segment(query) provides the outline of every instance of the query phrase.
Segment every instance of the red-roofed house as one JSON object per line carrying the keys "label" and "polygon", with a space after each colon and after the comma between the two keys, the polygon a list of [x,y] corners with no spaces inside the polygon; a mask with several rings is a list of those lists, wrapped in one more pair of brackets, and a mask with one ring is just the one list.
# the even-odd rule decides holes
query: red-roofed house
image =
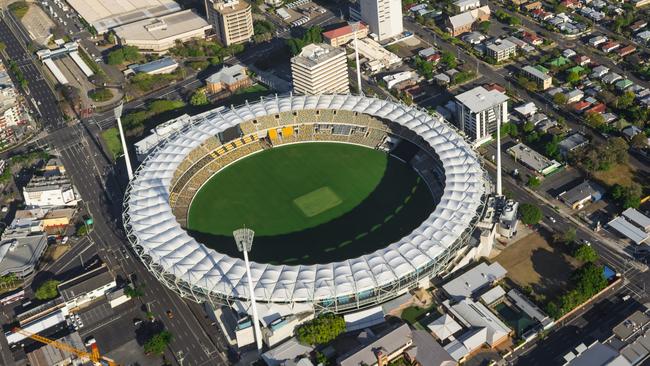
{"label": "red-roofed house", "polygon": [[603,103],[599,103],[597,104],[585,111],[585,114],[597,113],[601,113],[605,112],[606,108],[606,105]]}
{"label": "red-roofed house", "polygon": [[484,88],[489,91],[495,90],[503,94],[507,93],[506,92],[506,89],[500,85],[496,83],[492,83],[490,84],[484,85]]}
{"label": "red-roofed house", "polygon": [[573,108],[578,112],[584,111],[587,108],[591,105],[589,102],[584,101],[580,101],[574,104],[573,103]]}
{"label": "red-roofed house", "polygon": [[606,53],[612,52],[620,47],[620,43],[613,41],[608,41],[610,42],[606,42],[602,47],[602,51]]}
{"label": "red-roofed house", "polygon": [[628,46],[622,48],[617,51],[618,55],[621,57],[627,56],[628,55],[636,51],[636,47],[632,45],[628,45]]}
{"label": "red-roofed house", "polygon": [[[345,44],[354,39],[355,33],[351,25],[347,25],[342,27],[323,32],[323,37],[327,43],[334,47],[338,47]],[[365,38],[368,34],[368,27],[363,23],[359,23],[359,27],[356,33],[357,38]]]}
{"label": "red-roofed house", "polygon": [[574,9],[581,8],[582,6],[581,2],[578,0],[563,0],[560,4],[560,5],[570,9]]}
{"label": "red-roofed house", "polygon": [[644,20],[640,20],[630,25],[630,29],[632,32],[636,32],[642,29],[647,26],[648,22]]}
{"label": "red-roofed house", "polygon": [[543,39],[535,34],[535,33],[524,32],[523,37],[524,40],[529,43],[536,46],[536,45],[540,45],[543,43]]}

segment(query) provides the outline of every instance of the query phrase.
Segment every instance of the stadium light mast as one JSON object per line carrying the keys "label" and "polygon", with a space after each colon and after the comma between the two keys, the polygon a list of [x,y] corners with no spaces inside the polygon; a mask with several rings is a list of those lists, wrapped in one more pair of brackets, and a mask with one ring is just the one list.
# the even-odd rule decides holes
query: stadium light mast
{"label": "stadium light mast", "polygon": [[256,343],[258,352],[261,352],[262,348],[262,344],[261,331],[259,323],[259,318],[257,310],[252,279],[248,257],[248,253],[252,247],[254,235],[254,231],[248,228],[242,228],[234,231],[233,234],[238,250],[243,253],[248,281],[248,285],[251,303],[251,307],[253,319],[253,323]]}
{"label": "stadium light mast", "polygon": [[354,33],[354,41],[355,55],[355,59],[357,78],[358,95],[363,95],[362,85],[361,80],[361,75],[359,58],[358,47],[358,41],[357,43],[358,35],[358,31],[360,27],[360,22],[356,22],[351,24],[352,29]]}
{"label": "stadium light mast", "polygon": [[502,177],[501,154],[501,135],[500,131],[501,127],[501,123],[502,122],[498,121],[497,126],[497,158],[496,156],[497,162],[497,166],[496,189],[496,193],[497,197],[502,197]]}
{"label": "stadium light mast", "polygon": [[117,121],[120,136],[122,147],[124,154],[129,181],[133,179],[133,172],[130,159],[128,150],[122,125],[121,121],[121,117],[123,109],[123,102],[114,109],[114,115]]}
{"label": "stadium light mast", "polygon": [[497,197],[501,197],[503,194],[501,187],[501,122],[498,122],[497,125]]}

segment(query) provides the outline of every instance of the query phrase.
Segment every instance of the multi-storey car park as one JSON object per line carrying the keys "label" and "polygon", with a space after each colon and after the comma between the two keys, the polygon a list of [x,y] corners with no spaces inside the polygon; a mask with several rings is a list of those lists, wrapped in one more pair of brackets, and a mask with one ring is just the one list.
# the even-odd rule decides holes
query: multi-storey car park
{"label": "multi-storey car park", "polygon": [[123,219],[130,243],[148,269],[164,284],[186,298],[217,305],[250,298],[243,260],[212,249],[193,238],[185,229],[188,212],[196,193],[215,174],[250,155],[283,145],[305,142],[330,141],[390,151],[392,142],[405,141],[418,148],[409,164],[426,183],[434,197],[429,216],[405,236],[386,246],[353,258],[347,258],[342,254],[340,260],[322,264],[297,263],[289,265],[251,262],[251,270],[256,300],[260,302],[287,304],[304,303],[312,306],[316,312],[332,311],[340,313],[381,304],[427,282],[432,278],[445,272],[469,249],[473,230],[484,209],[489,183],[477,155],[458,133],[437,114],[389,101],[354,95],[289,96],[270,97],[227,110],[214,110],[193,117],[185,127],[161,142],[140,165],[126,192]]}

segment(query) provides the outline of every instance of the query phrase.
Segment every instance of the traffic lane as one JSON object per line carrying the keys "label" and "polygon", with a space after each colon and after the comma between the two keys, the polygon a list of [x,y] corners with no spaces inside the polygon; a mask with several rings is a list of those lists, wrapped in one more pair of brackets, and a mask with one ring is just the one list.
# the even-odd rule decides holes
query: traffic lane
{"label": "traffic lane", "polygon": [[603,341],[612,334],[612,328],[635,311],[641,309],[642,305],[635,301],[623,301],[618,295],[614,294],[596,304],[581,316],[576,318],[568,324],[549,334],[544,340],[536,342],[535,346],[526,354],[516,359],[515,365],[545,366],[551,364],[562,364],[564,355],[582,343],[587,344],[595,340]]}
{"label": "traffic lane", "polygon": [[[125,270],[125,278],[130,273],[136,273],[139,279],[143,279],[148,285],[145,289],[145,298],[153,299],[152,310],[161,315],[163,322],[170,330],[180,332],[184,338],[178,338],[170,347],[175,350],[182,350],[186,354],[194,352],[197,344],[207,344],[209,340],[201,339],[200,333],[195,333],[193,329],[200,329],[199,325],[195,318],[192,323],[193,315],[184,313],[188,310],[184,303],[178,298],[176,294],[165,288],[139,263],[135,262],[132,257],[126,258],[118,264],[112,263],[109,255],[104,258],[113,266]],[[120,247],[123,243],[106,224],[102,218],[104,214],[97,206],[97,200],[88,200],[90,210],[96,218],[93,231],[90,235],[97,242],[100,247],[108,249],[114,246]],[[78,160],[85,160],[80,156],[70,155],[74,152],[80,154],[80,149],[69,149],[62,159],[70,171],[70,176],[77,176],[81,172],[88,172],[89,166],[79,166]],[[200,364],[210,360],[206,352],[186,357],[186,362],[193,364]],[[165,313],[170,308],[178,320],[166,319]],[[81,192],[99,192],[99,187],[94,189],[82,184],[86,188]],[[117,253],[121,253],[118,248]]]}

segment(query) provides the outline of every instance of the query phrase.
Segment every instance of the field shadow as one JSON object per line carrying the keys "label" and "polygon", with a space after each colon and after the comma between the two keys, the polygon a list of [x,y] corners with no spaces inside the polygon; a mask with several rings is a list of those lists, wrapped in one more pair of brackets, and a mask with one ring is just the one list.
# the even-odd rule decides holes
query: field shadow
{"label": "field shadow", "polygon": [[[335,219],[323,224],[303,230],[286,234],[270,236],[256,236],[250,256],[253,261],[275,264],[317,264],[353,258],[381,249],[407,235],[429,216],[439,202],[442,195],[433,195],[424,181],[417,173],[406,175],[404,171],[404,163],[392,156],[388,159],[384,175],[373,191],[358,205],[353,209]],[[188,233],[198,241],[219,252],[234,257],[241,257],[231,235],[217,235],[189,229]]]}

